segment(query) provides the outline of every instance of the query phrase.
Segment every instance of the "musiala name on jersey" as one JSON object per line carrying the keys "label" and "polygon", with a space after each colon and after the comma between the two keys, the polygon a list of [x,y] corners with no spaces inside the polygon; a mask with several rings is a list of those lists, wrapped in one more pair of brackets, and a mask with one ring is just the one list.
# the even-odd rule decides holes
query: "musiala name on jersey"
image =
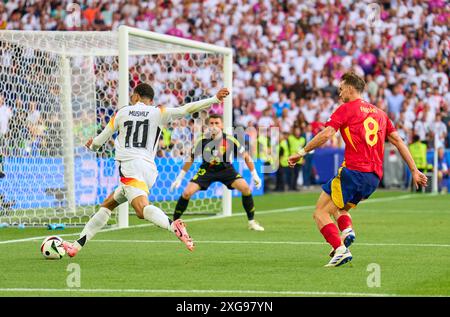
{"label": "musiala name on jersey", "polygon": [[130,116],[147,116],[149,113],[149,111],[142,111],[130,110],[129,113]]}

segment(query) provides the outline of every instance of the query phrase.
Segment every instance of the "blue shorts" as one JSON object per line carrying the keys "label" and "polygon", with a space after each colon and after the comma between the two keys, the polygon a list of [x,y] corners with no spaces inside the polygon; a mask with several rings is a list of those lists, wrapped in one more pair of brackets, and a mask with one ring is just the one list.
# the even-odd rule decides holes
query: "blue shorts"
{"label": "blue shorts", "polygon": [[377,189],[380,181],[379,177],[375,173],[369,172],[362,172],[351,170],[345,167],[342,167],[338,169],[338,174],[332,179],[322,186],[323,190],[332,197],[332,200],[339,209],[349,209],[356,206],[361,200],[366,199]]}

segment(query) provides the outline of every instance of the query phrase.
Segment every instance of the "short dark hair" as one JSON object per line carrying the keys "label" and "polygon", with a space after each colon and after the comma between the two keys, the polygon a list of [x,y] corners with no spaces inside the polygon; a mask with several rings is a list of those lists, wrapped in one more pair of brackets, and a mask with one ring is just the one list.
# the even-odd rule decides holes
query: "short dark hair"
{"label": "short dark hair", "polygon": [[420,141],[420,139],[419,135],[414,135],[413,138],[413,143]]}
{"label": "short dark hair", "polygon": [[365,83],[364,79],[357,75],[355,72],[351,71],[344,74],[341,79],[347,85],[349,85],[356,89],[359,93],[362,93],[363,92],[365,87]]}
{"label": "short dark hair", "polygon": [[223,123],[223,116],[219,114],[215,113],[213,113],[209,115],[207,119],[207,123],[209,123],[210,119],[220,119]]}
{"label": "short dark hair", "polygon": [[153,88],[149,85],[145,83],[141,83],[136,86],[134,90],[134,93],[138,95],[142,98],[148,98],[152,100],[153,100],[154,96],[154,92]]}

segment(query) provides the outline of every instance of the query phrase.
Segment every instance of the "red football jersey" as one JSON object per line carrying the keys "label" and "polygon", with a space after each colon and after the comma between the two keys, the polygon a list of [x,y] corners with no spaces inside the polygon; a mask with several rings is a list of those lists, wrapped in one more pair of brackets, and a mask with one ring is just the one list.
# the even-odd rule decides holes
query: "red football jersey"
{"label": "red football jersey", "polygon": [[339,130],[346,144],[345,151],[345,159],[344,163],[347,168],[362,172],[373,172],[382,178],[383,172],[384,143],[388,135],[396,130],[385,112],[369,103],[359,99],[346,103],[338,107],[327,122],[325,126],[330,126],[337,130]]}

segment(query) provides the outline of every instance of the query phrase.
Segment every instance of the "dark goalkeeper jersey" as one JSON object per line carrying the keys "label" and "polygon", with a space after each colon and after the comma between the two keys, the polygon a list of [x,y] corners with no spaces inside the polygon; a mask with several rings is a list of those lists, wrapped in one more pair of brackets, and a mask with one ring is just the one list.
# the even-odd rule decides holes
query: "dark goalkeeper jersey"
{"label": "dark goalkeeper jersey", "polygon": [[202,156],[202,163],[200,167],[210,171],[220,171],[232,167],[231,161],[235,154],[241,155],[245,152],[245,148],[240,143],[237,139],[222,132],[222,137],[215,139],[204,137],[199,138],[194,145],[191,155],[192,160],[196,157]]}

